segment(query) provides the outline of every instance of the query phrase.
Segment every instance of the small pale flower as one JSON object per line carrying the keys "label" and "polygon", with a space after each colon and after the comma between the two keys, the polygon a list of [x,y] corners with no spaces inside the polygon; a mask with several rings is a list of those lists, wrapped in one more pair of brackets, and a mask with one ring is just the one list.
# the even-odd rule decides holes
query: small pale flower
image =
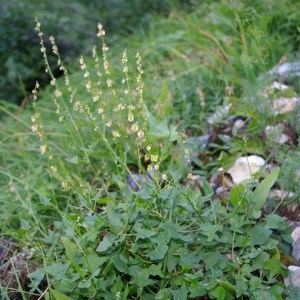
{"label": "small pale flower", "polygon": [[147,167],[147,171],[151,171],[153,168],[153,166],[152,165],[148,165]]}
{"label": "small pale flower", "polygon": [[110,121],[106,123],[107,128],[108,127],[111,127],[112,123],[112,121]]}
{"label": "small pale flower", "polygon": [[111,87],[113,85],[113,81],[110,79],[109,78],[106,82],[108,87]]}
{"label": "small pale flower", "polygon": [[32,125],[31,128],[32,132],[36,132],[38,129],[38,125],[36,124]]}
{"label": "small pale flower", "polygon": [[190,152],[189,148],[187,148],[184,150],[185,154],[190,154]]}
{"label": "small pale flower", "polygon": [[159,169],[159,164],[158,163],[153,166],[156,171]]}
{"label": "small pale flower", "polygon": [[104,52],[107,52],[109,49],[109,47],[108,47],[104,44],[102,48],[103,53]]}
{"label": "small pale flower", "polygon": [[86,66],[84,62],[83,56],[81,56],[79,60],[80,66],[81,64],[81,69],[84,69]]}
{"label": "small pale flower", "polygon": [[167,179],[167,175],[166,174],[162,174],[162,180],[166,181]]}
{"label": "small pale flower", "polygon": [[154,154],[151,154],[150,158],[152,162],[157,162],[158,160],[158,155]]}
{"label": "small pale flower", "polygon": [[192,173],[190,172],[189,174],[188,172],[187,179],[192,179]]}
{"label": "small pale flower", "polygon": [[151,150],[151,146],[149,144],[146,148],[147,151],[149,152]]}
{"label": "small pale flower", "polygon": [[56,89],[55,91],[55,95],[56,97],[60,97],[62,94],[62,92],[60,90]]}
{"label": "small pale flower", "polygon": [[134,120],[134,116],[130,110],[128,113],[128,121],[131,122]]}
{"label": "small pale flower", "polygon": [[124,110],[125,108],[126,107],[122,104],[119,104],[118,106],[120,110]]}
{"label": "small pale flower", "polygon": [[114,138],[120,137],[120,135],[118,131],[113,131],[112,134]]}
{"label": "small pale flower", "polygon": [[99,113],[97,114],[102,114],[104,110],[101,108],[99,108],[97,112]]}
{"label": "small pale flower", "polygon": [[51,166],[50,169],[53,174],[57,173],[57,168],[55,166]]}
{"label": "small pale flower", "polygon": [[103,29],[103,25],[99,23],[98,24],[98,31],[97,36],[100,37],[104,36],[105,35],[105,31]]}
{"label": "small pale flower", "polygon": [[89,92],[91,89],[91,83],[89,80],[86,84],[86,88]]}
{"label": "small pale flower", "polygon": [[136,123],[132,125],[131,129],[133,132],[137,132],[138,128],[138,124]]}
{"label": "small pale flower", "polygon": [[128,61],[126,52],[126,48],[123,52],[122,59],[122,64],[126,64]]}
{"label": "small pale flower", "polygon": [[46,145],[41,145],[40,147],[40,151],[41,155],[44,155],[46,152]]}
{"label": "small pale flower", "polygon": [[96,48],[96,46],[94,46],[92,50],[92,55],[95,59],[97,53]]}
{"label": "small pale flower", "polygon": [[63,189],[66,189],[68,186],[68,182],[69,181],[66,180],[62,181],[61,185]]}
{"label": "small pale flower", "polygon": [[37,113],[31,116],[31,121],[34,122],[36,121],[39,116],[39,114]]}
{"label": "small pale flower", "polygon": [[144,137],[144,131],[143,130],[139,130],[137,134],[138,138],[141,139]]}

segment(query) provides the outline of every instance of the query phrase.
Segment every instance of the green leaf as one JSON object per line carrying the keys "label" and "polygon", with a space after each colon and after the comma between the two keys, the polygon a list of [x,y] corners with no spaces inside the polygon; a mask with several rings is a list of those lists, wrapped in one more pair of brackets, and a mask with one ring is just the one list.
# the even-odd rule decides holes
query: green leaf
{"label": "green leaf", "polygon": [[162,120],[164,121],[159,122],[148,112],[147,112],[149,124],[149,129],[148,134],[150,137],[161,138],[168,138],[170,142],[173,142],[179,139],[179,135],[177,132],[177,126],[171,125],[168,124],[167,120]]}
{"label": "green leaf", "polygon": [[210,251],[208,252],[203,253],[203,260],[205,264],[205,268],[207,269],[211,269],[212,268],[216,265],[217,261],[217,256],[215,252]]}
{"label": "green leaf", "polygon": [[216,287],[212,292],[211,290],[210,295],[212,295],[218,299],[219,300],[224,300],[225,298],[226,291],[225,290],[222,286],[220,286]]}
{"label": "green leaf", "polygon": [[271,229],[278,229],[283,230],[289,227],[286,221],[280,216],[276,214],[270,214],[265,217],[266,224],[265,227]]}
{"label": "green leaf", "polygon": [[152,236],[157,235],[157,232],[155,231],[141,228],[137,228],[136,230],[137,234],[135,241],[139,240],[140,239],[146,239],[151,237]]}
{"label": "green leaf", "polygon": [[119,254],[114,255],[111,259],[116,269],[120,272],[131,275],[131,272],[128,266],[127,261],[127,260],[122,254],[118,253]]}
{"label": "green leaf", "polygon": [[270,276],[273,277],[274,277],[282,272],[282,268],[283,270],[280,260],[280,253],[278,249],[273,249],[274,253],[270,259],[264,264],[264,268],[270,270]]}
{"label": "green leaf", "polygon": [[44,271],[49,274],[56,280],[60,280],[67,279],[65,275],[65,273],[70,266],[72,264],[69,262],[65,264],[60,263],[56,263],[46,267],[44,267]]}
{"label": "green leaf", "polygon": [[183,246],[180,244],[172,244],[171,242],[171,244],[168,251],[167,258],[167,271],[170,273],[172,273],[176,266],[177,265],[178,265],[180,260],[179,256],[176,255],[177,251]]}
{"label": "green leaf", "polygon": [[200,225],[200,229],[201,233],[207,236],[208,237],[207,241],[210,242],[215,238],[216,232],[224,230],[222,225],[216,225],[209,223],[204,223]]}
{"label": "green leaf", "polygon": [[162,270],[162,264],[160,263],[158,264],[152,264],[147,268],[147,272],[152,276],[158,276],[162,278],[164,277],[164,275],[161,270]]}
{"label": "green leaf", "polygon": [[142,270],[138,275],[133,278],[133,280],[129,283],[134,284],[141,288],[145,287],[153,283],[153,280],[150,280],[149,277],[150,274],[149,273],[147,270]]}
{"label": "green leaf", "polygon": [[218,284],[222,287],[228,292],[233,295],[235,295],[236,294],[236,290],[235,286],[226,281],[218,281]]}
{"label": "green leaf", "polygon": [[79,281],[78,287],[81,288],[89,288],[91,285],[91,278],[87,279],[89,280],[84,280],[80,282]]}
{"label": "green leaf", "polygon": [[113,205],[109,203],[106,207],[107,209],[107,214],[109,221],[110,224],[116,232],[120,232],[124,224],[123,221],[123,215],[120,214],[118,210],[117,211]]}
{"label": "green leaf", "polygon": [[97,271],[103,264],[105,262],[108,260],[108,257],[101,257],[96,254],[96,253],[92,253],[82,257],[82,263],[90,273],[93,273]]}
{"label": "green leaf", "polygon": [[72,298],[70,298],[64,294],[56,290],[50,288],[50,290],[49,288],[51,294],[52,294],[55,299],[56,300],[72,300]]}
{"label": "green leaf", "polygon": [[174,181],[174,182],[178,182],[183,176],[182,172],[179,168],[178,170],[171,171],[169,172],[171,176]]}
{"label": "green leaf", "polygon": [[230,192],[230,202],[234,207],[238,206],[241,202],[243,200],[246,188],[243,184],[241,184],[231,187]]}
{"label": "green leaf", "polygon": [[264,252],[260,253],[257,257],[253,259],[252,264],[252,271],[260,269],[262,269],[263,266],[268,259],[269,259],[270,255],[268,253]]}
{"label": "green leaf", "polygon": [[179,290],[171,290],[172,295],[174,300],[180,300],[187,299],[187,291],[186,286],[184,283],[180,288]]}
{"label": "green leaf", "polygon": [[199,253],[195,252],[191,252],[186,249],[182,248],[181,251],[177,251],[180,252],[180,263],[181,267],[184,267],[193,268],[198,265],[199,265],[200,257]]}
{"label": "green leaf", "polygon": [[35,287],[36,289],[41,282],[45,276],[45,270],[41,268],[39,268],[32,272],[26,276],[31,279],[30,287]]}
{"label": "green leaf", "polygon": [[104,252],[112,245],[112,241],[111,243],[108,238],[105,236],[98,246],[96,250],[98,252]]}
{"label": "green leaf", "polygon": [[66,254],[72,265],[80,275],[83,275],[84,273],[82,269],[78,264],[78,263],[80,260],[82,255],[78,249],[78,246],[64,237],[61,237],[61,239],[64,245],[66,252]]}
{"label": "green leaf", "polygon": [[160,243],[156,248],[157,249],[152,250],[147,256],[148,257],[152,260],[159,260],[163,259],[166,253],[167,253],[168,247],[166,243],[164,242]]}
{"label": "green leaf", "polygon": [[268,240],[272,233],[272,231],[259,225],[256,225],[250,229],[248,233],[248,235],[250,238],[250,244],[251,246],[258,245],[262,245]]}
{"label": "green leaf", "polygon": [[172,238],[177,239],[178,239],[182,240],[186,242],[190,242],[192,239],[193,238],[189,235],[185,235],[179,234],[180,229],[178,225],[179,224],[172,223],[168,221],[165,221],[167,222],[161,224],[161,226],[165,231],[170,233]]}
{"label": "green leaf", "polygon": [[279,169],[275,169],[277,170],[274,170],[268,175],[266,177],[257,187],[252,194],[252,198],[254,203],[253,208],[255,210],[261,210],[261,209],[265,203],[268,197],[270,190],[274,184],[277,178],[279,173]]}

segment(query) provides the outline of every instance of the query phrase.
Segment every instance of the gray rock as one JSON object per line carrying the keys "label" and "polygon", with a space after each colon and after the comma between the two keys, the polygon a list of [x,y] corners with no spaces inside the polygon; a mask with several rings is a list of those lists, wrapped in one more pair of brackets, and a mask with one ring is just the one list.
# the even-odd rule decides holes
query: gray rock
{"label": "gray rock", "polygon": [[289,273],[288,277],[284,279],[284,282],[286,286],[292,285],[296,287],[300,288],[300,267],[296,266],[290,266],[288,267]]}
{"label": "gray rock", "polygon": [[291,235],[294,243],[298,240],[300,239],[300,227],[296,227],[293,231]]}
{"label": "gray rock", "polygon": [[292,256],[295,264],[299,266],[300,264],[300,239],[299,239],[295,241],[293,245]]}

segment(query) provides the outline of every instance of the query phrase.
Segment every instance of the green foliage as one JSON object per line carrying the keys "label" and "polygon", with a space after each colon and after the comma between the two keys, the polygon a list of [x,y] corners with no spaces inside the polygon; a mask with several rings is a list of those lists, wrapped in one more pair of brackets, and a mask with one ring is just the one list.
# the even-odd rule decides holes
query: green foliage
{"label": "green foliage", "polygon": [[[49,292],[57,299],[58,295],[65,295],[71,291],[72,299],[92,298],[103,299],[127,298],[174,299],[195,298],[208,295],[213,299],[231,299],[243,297],[253,298],[259,293],[266,292],[266,297],[280,297],[284,289],[282,284],[275,279],[280,275],[284,276],[287,272],[281,263],[278,248],[278,235],[288,233],[288,227],[279,215],[270,215],[258,225],[256,212],[260,212],[253,205],[252,193],[247,186],[243,186],[245,196],[234,206],[222,206],[220,202],[212,202],[209,209],[204,209],[208,200],[192,194],[188,189],[184,189],[176,182],[169,182],[171,188],[160,188],[153,183],[136,193],[127,188],[116,199],[110,198],[106,214],[78,215],[72,236],[62,233],[62,240],[65,250],[65,255],[55,263],[43,269],[53,281],[54,290]],[[273,288],[265,292],[266,283],[272,284]],[[151,199],[145,199],[145,194],[152,193]],[[233,196],[228,201],[236,202]],[[191,202],[197,206],[196,212]],[[79,210],[86,211],[83,205]],[[77,230],[84,227],[85,231]]]}
{"label": "green foliage", "polygon": [[[29,97],[37,79],[44,86],[47,82],[47,78],[44,74],[44,65],[40,55],[40,49],[36,47],[37,39],[34,30],[34,18],[38,17],[43,20],[43,25],[48,36],[55,35],[63,60],[70,63],[77,56],[88,51],[90,45],[95,43],[95,34],[91,31],[100,20],[111,34],[113,39],[118,40],[120,36],[128,35],[133,29],[146,27],[152,14],[166,14],[169,10],[169,6],[166,0],[134,1],[128,1],[114,0],[109,2],[89,1],[89,3],[82,3],[82,1],[72,1],[62,2],[57,0],[49,2],[44,2],[12,0],[2,2],[0,6],[2,14],[0,22],[0,34],[2,38],[0,49],[0,56],[3,66],[3,71],[0,76],[0,100],[21,104],[22,99]],[[52,67],[56,69],[56,59],[50,55],[49,59]],[[59,70],[55,69],[56,76],[60,74]],[[50,43],[46,40],[46,47],[50,47]]]}

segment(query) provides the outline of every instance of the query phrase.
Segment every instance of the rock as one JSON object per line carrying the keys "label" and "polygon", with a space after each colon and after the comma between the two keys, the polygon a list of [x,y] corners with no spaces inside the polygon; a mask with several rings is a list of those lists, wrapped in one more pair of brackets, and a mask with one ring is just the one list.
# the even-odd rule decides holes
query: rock
{"label": "rock", "polygon": [[293,63],[288,62],[281,64],[275,67],[271,70],[266,73],[269,75],[275,75],[283,77],[294,76],[300,76],[300,61],[297,61]]}
{"label": "rock", "polygon": [[300,288],[300,267],[291,265],[291,266],[288,267],[288,269],[290,273],[287,278],[284,279],[284,282],[286,286],[289,286],[291,284],[295,286],[296,287]]}
{"label": "rock", "polygon": [[300,239],[297,239],[293,244],[292,256],[295,264],[298,265],[300,265]]}
{"label": "rock", "polygon": [[274,116],[275,115],[282,114],[293,111],[296,107],[296,106],[300,104],[300,98],[298,97],[284,98],[286,97],[279,97],[281,98],[274,99],[272,103],[273,103]]}
{"label": "rock", "polygon": [[277,189],[272,189],[269,194],[268,198],[271,199],[273,199],[277,201],[280,201],[285,198],[292,198],[296,195],[295,194],[291,192],[287,192],[283,190]]}
{"label": "rock", "polygon": [[280,91],[280,95],[274,99],[272,101],[272,107],[275,115],[283,114],[289,112],[293,111],[296,107],[296,106],[300,104],[300,97],[297,97],[295,92],[292,92],[290,96],[286,97],[283,92],[289,90],[289,86],[283,84],[275,81],[260,94],[266,98],[270,98],[277,91],[275,90]]}
{"label": "rock", "polygon": [[256,155],[249,155],[251,156],[244,157],[240,157],[236,160],[234,164],[227,172],[227,173],[231,175],[232,179],[235,184],[238,184],[245,180],[250,179],[251,179],[251,176],[259,171],[261,167],[265,164],[265,160],[261,157]]}
{"label": "rock", "polygon": [[295,243],[296,241],[300,239],[300,227],[296,227],[293,231],[291,235],[294,242]]}

